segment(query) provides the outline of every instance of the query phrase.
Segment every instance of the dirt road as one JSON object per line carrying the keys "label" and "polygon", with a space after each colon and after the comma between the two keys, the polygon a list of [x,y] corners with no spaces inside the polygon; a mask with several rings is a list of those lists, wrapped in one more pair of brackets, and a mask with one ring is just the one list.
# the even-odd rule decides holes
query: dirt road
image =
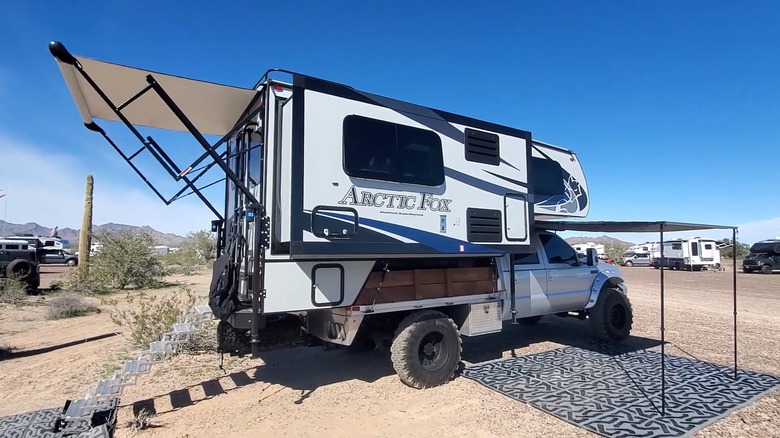
{"label": "dirt road", "polygon": [[[310,348],[266,353],[261,360],[225,358],[226,374],[219,370],[219,355],[177,356],[139,379],[139,385],[126,388],[117,436],[331,436],[348,434],[364,436],[419,436],[433,433],[439,436],[588,436],[592,434],[463,378],[431,390],[420,391],[407,388],[395,377],[386,350],[360,354]],[[100,378],[107,376],[132,353],[123,334],[39,353],[34,350],[116,331],[107,312],[64,321],[44,321],[43,307],[1,308],[0,313],[0,340],[29,355],[0,362],[0,416],[59,405],[68,397],[79,397]],[[731,272],[673,272],[666,272],[666,323],[667,353],[729,365],[732,361]],[[738,273],[739,292],[739,364],[747,369],[780,376],[780,276]],[[536,327],[512,326],[500,334],[464,340],[464,362],[471,363],[541,351],[564,345],[578,345],[588,334],[586,321],[545,317]],[[780,393],[776,392],[698,432],[697,436],[775,436],[780,428]],[[659,314],[658,271],[650,268],[623,268],[635,312],[633,336],[659,339]],[[137,432],[124,425],[142,405],[156,412],[153,429]],[[209,278],[203,275],[178,279],[204,292]]]}

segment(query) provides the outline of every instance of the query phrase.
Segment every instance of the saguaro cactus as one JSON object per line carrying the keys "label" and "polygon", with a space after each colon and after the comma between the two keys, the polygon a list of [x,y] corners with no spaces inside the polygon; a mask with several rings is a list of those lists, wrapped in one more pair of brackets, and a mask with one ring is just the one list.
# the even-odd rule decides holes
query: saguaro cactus
{"label": "saguaro cactus", "polygon": [[92,229],[93,203],[93,185],[94,183],[92,175],[88,175],[86,182],[86,194],[85,201],[82,224],[79,237],[79,273],[82,278],[86,278],[88,274],[89,262],[89,256],[91,247]]}

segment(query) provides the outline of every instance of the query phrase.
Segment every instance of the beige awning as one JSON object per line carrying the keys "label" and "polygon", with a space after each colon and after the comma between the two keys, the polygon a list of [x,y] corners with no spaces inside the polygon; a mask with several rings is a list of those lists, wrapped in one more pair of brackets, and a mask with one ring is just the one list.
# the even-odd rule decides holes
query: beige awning
{"label": "beige awning", "polygon": [[[87,74],[117,107],[134,95],[148,86],[147,75],[151,74],[201,133],[222,136],[231,130],[245,112],[258,91],[169,75],[81,57],[75,57]],[[114,121],[121,121],[78,70],[76,66],[56,60],[61,72],[85,123],[91,123],[93,118]],[[134,125],[178,131],[186,131],[184,126],[154,90],[150,90],[122,110],[122,114]]]}

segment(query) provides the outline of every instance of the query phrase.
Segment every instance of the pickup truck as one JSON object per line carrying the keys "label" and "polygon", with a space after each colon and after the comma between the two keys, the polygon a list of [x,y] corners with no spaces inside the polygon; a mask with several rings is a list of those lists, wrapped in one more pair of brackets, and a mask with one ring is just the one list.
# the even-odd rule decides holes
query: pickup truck
{"label": "pickup truck", "polygon": [[74,266],[78,265],[78,256],[68,253],[62,250],[44,250],[40,262],[42,264],[64,264],[68,266]]}
{"label": "pickup truck", "polygon": [[[508,254],[490,259],[482,259],[479,267],[409,268],[374,270],[364,283],[361,292],[344,307],[317,310],[269,316],[260,332],[260,346],[263,350],[298,344],[365,348],[390,347],[392,363],[402,382],[417,389],[443,384],[454,375],[461,358],[461,336],[479,336],[502,331],[509,320],[525,325],[534,324],[547,315],[587,320],[594,336],[608,342],[620,342],[630,335],[633,315],[627,287],[617,266],[599,260],[595,249],[588,249],[585,256],[580,255],[563,239],[553,232],[535,231],[530,237],[533,241],[531,253]],[[244,307],[219,323],[220,351],[242,355],[250,352],[250,309]]]}

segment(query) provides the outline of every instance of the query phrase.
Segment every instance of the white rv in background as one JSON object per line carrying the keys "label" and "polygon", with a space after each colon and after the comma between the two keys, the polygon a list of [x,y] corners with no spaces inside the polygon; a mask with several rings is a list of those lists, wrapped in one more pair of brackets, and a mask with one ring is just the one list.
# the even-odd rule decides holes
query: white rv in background
{"label": "white rv in background", "polygon": [[605,253],[605,245],[593,242],[586,242],[584,243],[574,244],[572,245],[576,252],[581,255],[586,255],[587,249],[590,248],[594,248],[599,256],[603,256]]}
{"label": "white rv in background", "polygon": [[671,269],[676,269],[698,271],[705,269],[719,268],[721,260],[718,244],[715,240],[695,237],[691,239],[677,239],[663,242],[663,247],[664,257],[655,259],[654,266],[658,269],[662,265]]}
{"label": "white rv in background", "polygon": [[660,251],[661,247],[659,242],[643,242],[645,243],[636,244],[629,247],[626,252],[649,254],[652,260],[660,257]]}

